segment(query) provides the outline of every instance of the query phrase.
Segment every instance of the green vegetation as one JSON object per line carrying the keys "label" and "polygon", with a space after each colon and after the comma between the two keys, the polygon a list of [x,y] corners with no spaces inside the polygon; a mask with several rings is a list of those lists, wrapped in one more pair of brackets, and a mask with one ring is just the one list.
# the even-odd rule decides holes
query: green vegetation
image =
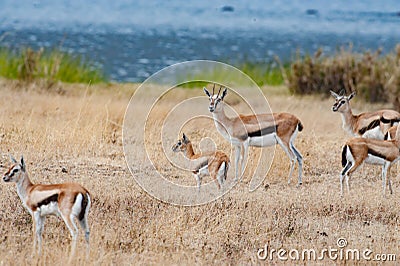
{"label": "green vegetation", "polygon": [[391,102],[395,108],[400,109],[400,45],[398,45],[394,51],[383,56],[380,49],[374,52],[367,51],[363,53],[357,53],[352,51],[351,46],[347,49],[341,48],[333,56],[323,56],[322,50],[317,51],[314,55],[307,55],[303,57],[297,56],[294,62],[291,64],[287,82],[290,90],[293,93],[302,95],[315,93],[329,95],[329,90],[339,91],[344,90],[348,93],[352,91],[356,91],[359,97],[371,102]]}
{"label": "green vegetation", "polygon": [[[274,62],[255,62],[247,61],[235,64],[237,68],[252,78],[259,86],[268,85],[274,86],[286,84],[291,92],[298,95],[311,94],[318,94],[329,95],[329,90],[339,91],[344,90],[348,93],[356,90],[358,97],[370,102],[390,102],[400,111],[400,44],[395,50],[383,56],[380,50],[361,53],[352,51],[352,47],[338,49],[333,55],[324,55],[321,49],[313,55],[300,56],[298,52],[291,63],[282,64],[277,57]],[[40,49],[36,51],[30,48],[23,49],[16,51],[5,48],[0,48],[0,76],[10,79],[16,79],[29,82],[40,79],[52,84],[57,81],[72,83],[98,83],[107,81],[106,77],[102,70],[89,61],[82,57],[69,54],[56,49],[50,50]],[[191,88],[205,86],[209,83],[201,81],[205,75],[209,80],[224,81],[227,85],[234,84],[248,84],[243,80],[243,76],[232,75],[232,72],[229,67],[225,69],[205,69],[206,73],[195,73],[191,70],[180,73],[181,77],[176,80],[193,80],[193,82],[184,83],[180,87]]]}
{"label": "green vegetation", "polygon": [[[287,64],[282,67],[279,67],[279,60],[277,59],[278,64],[276,63],[266,63],[246,61],[235,65],[237,68],[253,79],[258,86],[268,85],[275,86],[282,85],[285,81],[284,76],[289,69],[291,65]],[[230,81],[227,83],[236,84],[248,84],[248,80],[243,81],[244,76],[239,76],[233,75],[229,68],[225,69],[218,69],[220,70],[210,69],[205,70],[200,74],[196,74],[192,76],[192,73],[179,73],[183,76],[180,79],[178,76],[178,80],[194,80],[180,85],[180,87],[191,88],[196,88],[206,86],[210,82],[200,81],[205,75],[209,80],[220,81]]]}
{"label": "green vegetation", "polygon": [[49,51],[45,50],[42,48],[36,51],[30,48],[22,49],[16,52],[6,48],[0,48],[0,76],[10,79],[16,79],[29,82],[38,79],[43,79],[50,82],[60,81],[70,83],[90,83],[92,84],[106,81],[106,77],[100,68],[96,67],[90,62],[79,56],[75,56],[56,49]]}
{"label": "green vegetation", "polygon": [[281,85],[285,82],[284,76],[282,72],[286,73],[290,67],[290,64],[285,64],[282,69],[276,64],[272,63],[265,63],[243,62],[238,68],[252,78],[259,86],[267,85],[276,86]]}

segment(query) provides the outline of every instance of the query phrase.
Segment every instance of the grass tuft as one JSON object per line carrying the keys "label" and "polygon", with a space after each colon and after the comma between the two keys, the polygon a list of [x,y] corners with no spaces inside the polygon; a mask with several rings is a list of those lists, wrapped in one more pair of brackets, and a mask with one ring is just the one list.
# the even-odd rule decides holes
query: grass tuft
{"label": "grass tuft", "polygon": [[106,82],[106,77],[101,69],[83,57],[66,53],[56,49],[46,50],[42,48],[36,51],[30,48],[26,48],[16,51],[6,48],[0,48],[0,76],[10,79],[14,79],[31,82],[37,79],[43,79],[51,83],[58,81],[69,83],[89,83],[93,84],[97,83]]}

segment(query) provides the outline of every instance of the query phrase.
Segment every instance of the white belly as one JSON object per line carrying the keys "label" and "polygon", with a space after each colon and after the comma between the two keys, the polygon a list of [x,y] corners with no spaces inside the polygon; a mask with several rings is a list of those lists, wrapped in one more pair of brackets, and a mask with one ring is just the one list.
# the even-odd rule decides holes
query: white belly
{"label": "white belly", "polygon": [[365,132],[365,133],[361,136],[365,138],[382,139],[382,140],[384,139],[384,135],[381,131],[379,126],[378,126],[374,128]]}
{"label": "white belly", "polygon": [[205,166],[201,168],[200,167],[199,172],[198,170],[200,176],[202,176],[209,175],[208,166]]}
{"label": "white belly", "polygon": [[249,144],[250,146],[261,147],[272,146],[276,144],[277,144],[276,135],[276,133],[271,133],[273,134],[268,134],[263,136],[257,137],[251,137],[249,140]]}
{"label": "white belly", "polygon": [[41,217],[42,216],[53,215],[57,215],[59,214],[58,203],[56,202],[52,202],[46,205],[42,205],[39,209]]}
{"label": "white belly", "polygon": [[368,156],[365,161],[366,163],[370,164],[383,165],[385,162],[385,160],[379,157],[372,155],[368,154]]}

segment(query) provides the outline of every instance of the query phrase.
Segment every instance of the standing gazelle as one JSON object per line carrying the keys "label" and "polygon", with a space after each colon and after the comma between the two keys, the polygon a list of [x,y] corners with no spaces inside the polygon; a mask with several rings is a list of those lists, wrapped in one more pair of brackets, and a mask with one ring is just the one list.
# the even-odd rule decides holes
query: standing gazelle
{"label": "standing gazelle", "polygon": [[343,181],[345,177],[346,179],[347,190],[349,191],[349,176],[363,163],[383,165],[382,172],[382,178],[383,194],[385,194],[386,186],[387,182],[389,186],[389,188],[391,195],[393,193],[390,179],[386,176],[392,164],[400,159],[400,127],[397,127],[397,129],[394,140],[382,140],[362,138],[354,138],[347,141],[342,150],[342,166],[344,167],[341,173],[340,178],[341,195],[343,195]]}
{"label": "standing gazelle", "polygon": [[386,133],[389,128],[400,121],[400,113],[393,110],[381,110],[373,112],[369,112],[361,113],[357,115],[353,115],[350,105],[349,101],[354,97],[355,93],[354,91],[348,96],[338,94],[330,90],[332,96],[335,98],[335,102],[332,107],[332,111],[341,113],[342,119],[343,124],[342,125],[343,129],[353,136],[360,136],[368,138],[380,139],[383,140]]}
{"label": "standing gazelle", "polygon": [[302,156],[293,143],[299,131],[302,131],[303,127],[299,119],[294,115],[287,113],[257,114],[255,115],[241,115],[231,118],[226,115],[224,111],[224,98],[227,94],[227,87],[220,96],[221,87],[218,93],[214,95],[214,83],[213,91],[211,95],[204,86],[204,91],[209,98],[210,102],[209,109],[213,116],[216,127],[220,134],[233,145],[235,146],[235,181],[238,177],[239,159],[241,162],[241,168],[240,177],[243,175],[246,165],[249,146],[264,147],[279,144],[290,159],[291,164],[288,181],[289,184],[290,182],[296,159],[299,165],[298,180],[298,185],[302,185],[302,167],[303,161]]}
{"label": "standing gazelle", "polygon": [[11,155],[10,157],[13,164],[3,176],[4,182],[15,182],[17,186],[17,193],[21,200],[23,205],[31,215],[33,222],[34,239],[33,248],[35,253],[38,245],[38,253],[41,254],[41,245],[42,233],[44,226],[46,216],[51,215],[61,216],[70,232],[73,237],[70,260],[75,252],[76,242],[78,233],[78,229],[73,218],[77,218],[81,226],[85,232],[85,237],[87,244],[87,252],[89,252],[89,237],[88,214],[91,203],[89,192],[83,187],[76,183],[52,184],[48,185],[42,184],[33,184],[30,180],[28,175],[23,157],[22,156],[19,164]]}
{"label": "standing gazelle", "polygon": [[193,148],[191,141],[187,138],[184,132],[181,140],[180,138],[177,143],[171,148],[175,152],[182,152],[185,157],[190,160],[190,168],[197,181],[198,191],[200,191],[201,182],[204,175],[210,175],[213,179],[217,181],[217,186],[219,190],[223,185],[224,181],[226,181],[229,165],[230,161],[228,156],[224,152],[220,151],[201,153],[195,154]]}

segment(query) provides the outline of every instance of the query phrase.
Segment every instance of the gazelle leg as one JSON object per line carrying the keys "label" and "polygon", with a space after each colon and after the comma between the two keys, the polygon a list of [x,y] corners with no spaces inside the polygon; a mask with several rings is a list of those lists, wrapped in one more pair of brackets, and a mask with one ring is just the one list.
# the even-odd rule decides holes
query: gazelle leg
{"label": "gazelle leg", "polygon": [[[340,184],[341,192],[341,196],[343,196],[343,181],[345,177],[346,179],[347,186],[349,186],[348,183],[349,180],[348,173],[353,167],[352,163],[349,161],[347,161],[347,162],[341,173],[340,178]],[[349,190],[349,187],[348,188]]]}
{"label": "gazelle leg", "polygon": [[290,141],[289,146],[293,154],[295,154],[298,164],[298,185],[301,185],[302,183],[302,174],[303,162],[303,158],[300,152],[297,150],[292,142],[291,143]]}
{"label": "gazelle leg", "polygon": [[43,232],[45,217],[42,217],[39,211],[35,211],[33,214],[34,222],[34,249],[36,252],[36,245],[37,243],[38,252],[39,256],[41,253],[42,233]]}
{"label": "gazelle leg", "polygon": [[350,176],[348,175],[345,176],[346,180],[347,193],[350,194],[350,189],[349,180]]}
{"label": "gazelle leg", "polygon": [[214,173],[212,174],[211,175],[212,179],[216,181],[215,182],[219,191],[221,188],[221,182],[219,181],[219,177],[218,173]]}
{"label": "gazelle leg", "polygon": [[85,233],[85,239],[87,246],[87,257],[88,257],[90,249],[90,244],[89,239],[90,235],[90,231],[88,223],[88,218],[86,212],[85,215],[82,220],[79,220],[79,223],[81,227]]}
{"label": "gazelle leg", "polygon": [[382,182],[383,190],[383,194],[385,197],[386,185],[387,174],[390,164],[391,163],[386,162],[385,163],[382,170]]}
{"label": "gazelle leg", "polygon": [[296,158],[294,157],[296,157],[292,152],[289,147],[288,143],[284,142],[279,138],[277,136],[276,140],[277,138],[278,143],[282,148],[289,158],[290,160],[290,168],[288,180],[288,184],[290,184],[291,178],[294,169]]}
{"label": "gazelle leg", "polygon": [[33,255],[35,255],[37,250],[37,243],[36,228],[37,224],[34,214],[32,214],[33,225],[32,229],[33,233],[33,247],[32,252],[33,250]]}
{"label": "gazelle leg", "polygon": [[340,195],[343,196],[343,180],[345,177],[345,175],[341,174],[340,177]]}
{"label": "gazelle leg", "polygon": [[244,142],[242,146],[243,157],[241,161],[241,178],[243,175],[247,164],[248,150],[249,146],[249,142],[248,140]]}
{"label": "gazelle leg", "polygon": [[239,166],[239,162],[241,151],[241,147],[240,145],[236,145],[235,148],[235,177],[234,181],[237,182],[239,177],[238,176]]}
{"label": "gazelle leg", "polygon": [[76,245],[78,233],[78,229],[73,219],[73,216],[67,212],[62,212],[61,210],[61,216],[65,223],[67,227],[70,232],[72,239],[71,247],[71,251],[69,259],[69,264],[71,264],[72,260],[72,259],[75,255]]}
{"label": "gazelle leg", "polygon": [[197,187],[198,193],[200,192],[201,182],[202,181],[201,178],[200,174],[194,174],[194,176],[197,182]]}
{"label": "gazelle leg", "polygon": [[225,164],[227,163],[223,162],[220,166],[217,173],[217,178],[219,185],[220,183],[220,188],[224,189],[225,173]]}

